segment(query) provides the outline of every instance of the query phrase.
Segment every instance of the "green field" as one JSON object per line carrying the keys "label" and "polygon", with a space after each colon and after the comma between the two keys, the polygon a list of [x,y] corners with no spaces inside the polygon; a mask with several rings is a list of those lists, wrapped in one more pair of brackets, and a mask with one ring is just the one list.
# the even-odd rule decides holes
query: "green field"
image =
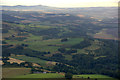
{"label": "green field", "polygon": [[72,60],[72,56],[70,55],[64,55],[66,60],[70,60],[68,61]]}
{"label": "green field", "polygon": [[105,75],[93,74],[83,74],[81,75],[73,75],[73,78],[89,78],[87,77],[91,78],[95,79],[95,78],[99,80],[118,80],[111,77]]}
{"label": "green field", "polygon": [[85,39],[81,38],[69,38],[68,41],[64,42],[60,43],[62,44],[67,45],[74,45],[79,43]]}
{"label": "green field", "polygon": [[[42,66],[49,66],[46,64],[50,61],[43,60],[39,58],[32,57],[24,56],[13,56],[11,57],[17,59],[22,60],[28,62],[40,64]],[[54,65],[55,62],[52,62],[51,65]],[[50,64],[49,63],[49,65],[50,65]]]}
{"label": "green field", "polygon": [[29,33],[29,37],[27,37],[26,41],[36,41],[40,40],[41,41],[42,40],[42,36],[37,36],[30,34]]}
{"label": "green field", "polygon": [[74,75],[73,78],[83,78],[81,77],[85,78],[89,78],[87,77],[94,78],[112,78],[104,75],[91,74],[86,75],[88,74],[82,74],[84,75]]}
{"label": "green field", "polygon": [[29,27],[38,27],[42,29],[44,29],[55,28],[54,26],[48,26],[37,24],[38,25],[34,24],[30,24]]}
{"label": "green field", "polygon": [[[25,43],[23,44],[28,44],[29,45],[28,48],[39,51],[50,51],[52,53],[56,52],[58,49],[59,48],[63,46],[69,46],[77,44],[84,40],[83,38],[73,38],[67,39],[69,40],[65,42],[61,42],[61,39],[56,39],[42,40],[42,36],[38,36],[30,35],[30,37],[29,37],[24,41],[20,41],[14,40],[16,41],[10,40],[6,40],[7,43],[16,45],[20,44],[18,45]],[[53,46],[48,46],[51,45]]]}
{"label": "green field", "polygon": [[64,76],[60,74],[56,73],[41,73],[39,74],[32,74],[20,76],[14,77],[17,78],[64,78]]}
{"label": "green field", "polygon": [[[40,73],[38,74],[33,74],[23,75],[17,76],[14,78],[65,78],[65,76],[61,74],[55,73]],[[91,80],[97,79],[100,80],[116,80],[118,79],[114,79],[114,78],[103,75],[93,74],[85,74],[83,75],[73,75],[73,80],[76,78],[85,79],[89,77],[90,79],[91,77]]]}
{"label": "green field", "polygon": [[22,75],[30,74],[31,70],[30,68],[2,68],[2,77],[5,78],[9,78],[17,76]]}

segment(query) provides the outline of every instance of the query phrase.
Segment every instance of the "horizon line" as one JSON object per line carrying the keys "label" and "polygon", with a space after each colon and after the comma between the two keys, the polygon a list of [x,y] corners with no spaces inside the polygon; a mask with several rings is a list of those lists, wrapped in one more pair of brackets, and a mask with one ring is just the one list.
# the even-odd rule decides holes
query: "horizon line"
{"label": "horizon line", "polygon": [[48,7],[61,8],[86,8],[89,7],[87,8],[92,7],[119,7],[119,5],[117,6],[88,6],[84,7],[86,6],[82,6],[70,7],[59,7],[51,6],[43,5],[39,4],[41,5],[0,5],[1,6],[11,6],[9,7],[18,6],[29,6],[27,7],[32,6],[44,6]]}

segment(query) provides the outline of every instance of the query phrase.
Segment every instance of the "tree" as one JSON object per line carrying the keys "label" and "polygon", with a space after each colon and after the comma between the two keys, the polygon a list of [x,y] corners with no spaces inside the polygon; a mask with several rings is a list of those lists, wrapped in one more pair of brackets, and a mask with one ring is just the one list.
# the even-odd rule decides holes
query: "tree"
{"label": "tree", "polygon": [[66,38],[62,39],[61,38],[61,42],[64,42],[69,40]]}
{"label": "tree", "polygon": [[73,75],[70,73],[66,73],[65,76],[65,78],[71,80]]}
{"label": "tree", "polygon": [[63,53],[67,50],[64,48],[59,48],[58,51],[61,51],[59,52]]}

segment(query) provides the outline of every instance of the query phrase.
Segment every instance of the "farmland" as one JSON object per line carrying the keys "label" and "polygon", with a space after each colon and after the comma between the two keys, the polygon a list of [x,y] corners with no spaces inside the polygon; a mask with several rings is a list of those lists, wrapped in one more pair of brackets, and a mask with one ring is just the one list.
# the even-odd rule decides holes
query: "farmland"
{"label": "farmland", "polygon": [[[18,76],[14,77],[16,78],[65,78],[65,76],[61,74],[55,73],[43,73],[45,74],[39,73],[41,74],[31,74]],[[103,75],[95,74],[86,74],[82,75],[73,75],[73,80],[76,78],[79,79],[77,78],[82,79],[87,79],[88,77],[93,80],[93,79],[104,80],[117,80],[117,79]]]}
{"label": "farmland", "polygon": [[[94,9],[98,11],[103,9],[105,8],[82,8],[84,9],[80,9],[80,14],[79,11],[72,12],[71,9],[64,9],[68,11],[67,13],[62,12],[62,10],[58,11],[59,12],[54,12],[54,10],[50,12],[48,11],[43,12],[39,11],[40,12],[34,11],[13,11],[3,10],[3,24],[2,22],[3,27],[2,34],[3,34],[2,45],[3,66],[3,70],[5,77],[26,78],[65,78],[65,74],[70,74],[69,76],[73,75],[73,78],[112,78],[110,77],[118,78],[117,69],[118,71],[118,40],[113,38],[115,38],[117,34],[118,33],[113,33],[118,29],[116,24],[116,17],[111,17],[100,20],[94,15],[89,16],[84,14],[83,16],[82,11],[83,13],[86,9],[85,13],[90,11],[94,12]],[[15,74],[16,70],[19,73]],[[110,7],[109,11],[112,11]],[[106,11],[102,11],[101,14]],[[6,73],[11,73],[12,74],[8,74]],[[77,10],[77,7],[76,9],[73,10]],[[41,6],[36,6],[39,7]]]}
{"label": "farmland", "polygon": [[[112,39],[116,40],[118,38],[117,29],[115,28],[111,29],[104,29],[94,35],[94,38],[107,39]],[[116,31],[116,32],[115,33],[115,31]]]}
{"label": "farmland", "polygon": [[74,75],[73,78],[89,78],[87,77],[94,78],[112,78],[104,75],[92,74],[84,74],[82,75]]}
{"label": "farmland", "polygon": [[[41,60],[41,59],[33,57],[25,56],[14,56],[13,58],[21,60],[28,62],[40,64],[42,66],[49,66],[50,64],[47,65],[48,62],[49,64],[50,61]],[[51,62],[51,64],[52,65],[54,65],[55,62]]]}
{"label": "farmland", "polygon": [[30,74],[31,70],[30,68],[3,68],[2,71],[3,72],[2,75],[3,78],[11,78],[15,76],[24,75]]}
{"label": "farmland", "polygon": [[[11,40],[7,40],[5,41],[9,43],[10,44],[16,45],[20,44],[18,45],[23,44],[28,44],[30,49],[36,50],[39,51],[47,51],[48,53],[48,51],[52,52],[52,53],[57,51],[59,47],[60,48],[62,46],[71,46],[79,43],[84,40],[82,39],[84,38],[71,38],[66,42],[61,42],[61,39],[56,39],[42,40],[42,36],[35,36],[31,35],[31,36],[26,39],[27,40],[21,41],[15,41],[17,40],[13,41]],[[55,46],[48,46],[50,45],[57,45]]]}
{"label": "farmland", "polygon": [[60,74],[56,73],[42,73],[44,74],[40,73],[42,74],[32,74],[20,76],[14,77],[17,78],[64,78],[64,76]]}
{"label": "farmland", "polygon": [[104,80],[118,80],[116,79],[108,76],[96,74],[84,74],[82,75],[73,75],[73,79],[76,78],[82,78],[82,79],[86,78],[90,77],[88,78],[95,80],[93,79]]}

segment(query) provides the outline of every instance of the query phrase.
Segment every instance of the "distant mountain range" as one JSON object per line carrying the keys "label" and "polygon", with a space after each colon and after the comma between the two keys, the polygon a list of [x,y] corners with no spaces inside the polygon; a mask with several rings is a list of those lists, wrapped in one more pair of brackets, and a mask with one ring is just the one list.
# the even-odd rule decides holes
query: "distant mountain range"
{"label": "distant mountain range", "polygon": [[43,11],[41,10],[45,11],[48,10],[46,11],[50,10],[53,10],[57,8],[53,7],[50,7],[41,5],[33,6],[26,6],[18,5],[16,6],[2,6],[3,11],[4,10],[8,10],[21,11]]}
{"label": "distant mountain range", "polygon": [[[88,10],[93,9],[99,9],[97,8],[102,9],[105,8],[103,9],[114,8],[118,8],[116,7],[84,7],[70,8],[65,8],[51,7],[42,5],[30,6],[17,5],[15,6],[4,6],[3,4],[2,9],[5,10],[24,10],[22,11],[27,10],[31,10],[35,11],[44,10],[64,10],[69,9],[67,10],[74,9],[72,10],[85,9],[90,9]],[[1,8],[1,4],[0,6]]]}

